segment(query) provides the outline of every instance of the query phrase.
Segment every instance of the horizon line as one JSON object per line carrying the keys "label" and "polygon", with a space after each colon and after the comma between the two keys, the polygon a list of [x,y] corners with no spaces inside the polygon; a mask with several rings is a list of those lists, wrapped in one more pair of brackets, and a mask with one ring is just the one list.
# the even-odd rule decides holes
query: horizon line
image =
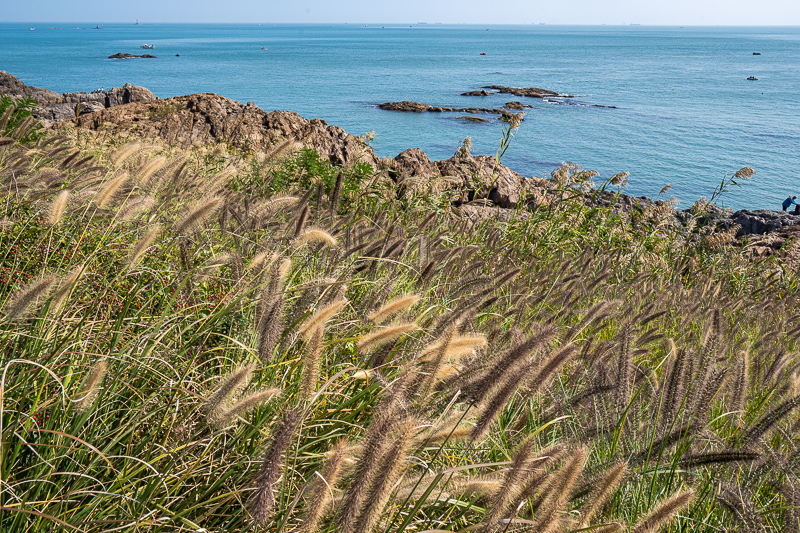
{"label": "horizon line", "polygon": [[747,28],[800,28],[800,24],[705,24],[691,23],[677,24],[627,23],[597,23],[589,24],[585,23],[543,22],[513,23],[491,23],[423,21],[411,22],[387,22],[353,21],[343,22],[279,21],[245,22],[226,21],[222,22],[202,21],[155,21],[137,22],[132,22],[128,20],[100,21],[92,21],[14,20],[0,20],[0,24],[20,24],[24,25],[35,24],[122,24],[127,25],[172,24],[246,25],[363,25],[424,26],[439,26],[448,25],[485,27],[490,26],[571,26],[594,27],[646,27],[679,28],[688,26],[700,28],[706,27]]}

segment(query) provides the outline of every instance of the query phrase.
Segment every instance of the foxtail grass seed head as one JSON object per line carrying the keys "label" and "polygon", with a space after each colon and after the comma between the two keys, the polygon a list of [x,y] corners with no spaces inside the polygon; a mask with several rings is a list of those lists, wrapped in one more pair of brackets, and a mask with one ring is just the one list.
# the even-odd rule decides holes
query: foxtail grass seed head
{"label": "foxtail grass seed head", "polygon": [[254,409],[258,406],[269,401],[282,392],[279,388],[271,388],[253,392],[242,398],[236,401],[231,405],[222,409],[214,411],[209,421],[214,427],[221,428],[229,425],[239,418]]}
{"label": "foxtail grass seed head", "polygon": [[135,180],[140,187],[145,188],[147,187],[152,177],[159,171],[166,166],[167,160],[165,157],[161,156],[145,162],[136,171],[135,176]]}
{"label": "foxtail grass seed head", "polygon": [[90,410],[94,403],[107,371],[107,363],[103,360],[94,365],[84,381],[81,393],[82,395],[78,402],[78,411],[84,413]]}
{"label": "foxtail grass seed head", "polygon": [[255,365],[246,365],[237,368],[233,372],[223,379],[212,393],[206,400],[205,409],[209,421],[212,422],[220,418],[226,409],[224,403],[237,394],[237,392],[246,386],[250,376],[255,369]]}
{"label": "foxtail grass seed head", "polygon": [[336,239],[329,233],[321,229],[315,228],[310,228],[301,232],[295,242],[299,245],[316,243],[331,247],[336,247],[338,243]]}
{"label": "foxtail grass seed head", "polygon": [[98,208],[105,208],[119,190],[129,178],[127,172],[120,172],[119,174],[107,182],[95,196],[93,201]]}
{"label": "foxtail grass seed head", "polygon": [[591,522],[595,515],[603,508],[627,474],[628,470],[626,463],[617,463],[605,472],[602,478],[596,483],[593,491],[587,503],[582,506],[582,520],[581,527],[587,527]]}
{"label": "foxtail grass seed head", "polygon": [[224,201],[220,198],[213,198],[198,205],[180,220],[175,226],[174,231],[176,235],[183,235],[202,225],[208,217],[218,209]]}
{"label": "foxtail grass seed head", "polygon": [[86,265],[82,264],[74,268],[60,280],[58,286],[53,295],[53,299],[50,308],[54,310],[59,308],[69,294],[72,288],[79,278]]}
{"label": "foxtail grass seed head", "polygon": [[273,196],[256,206],[253,210],[254,216],[259,216],[270,217],[297,204],[300,198],[296,196],[282,194]]}
{"label": "foxtail grass seed head", "polygon": [[64,190],[53,200],[49,207],[48,225],[53,226],[57,225],[59,223],[67,205],[70,195],[70,191]]}
{"label": "foxtail grass seed head", "polygon": [[736,171],[733,175],[734,178],[747,179],[751,178],[757,172],[753,168],[745,166]]}
{"label": "foxtail grass seed head", "polygon": [[284,462],[284,455],[291,442],[301,420],[299,411],[295,409],[288,409],[274,430],[269,444],[262,459],[261,466],[255,480],[255,489],[249,502],[249,509],[256,525],[263,525],[269,520],[272,509],[275,503],[274,486],[280,477]]}
{"label": "foxtail grass seed head", "polygon": [[403,312],[411,307],[419,301],[421,297],[415,294],[406,294],[393,299],[386,303],[377,310],[369,315],[367,319],[376,324],[380,324]]}
{"label": "foxtail grass seed head", "polygon": [[320,364],[323,348],[323,326],[320,326],[314,331],[306,344],[303,356],[301,356],[302,366],[301,389],[301,397],[303,402],[307,402],[311,400],[316,390],[317,383],[319,378]]}
{"label": "foxtail grass seed head", "polygon": [[49,275],[35,281],[24,287],[12,298],[6,309],[6,316],[11,321],[17,320],[23,318],[28,315],[34,305],[39,301],[47,296],[51,287],[55,281],[55,276]]}
{"label": "foxtail grass seed head", "polygon": [[150,197],[145,197],[141,198],[138,198],[128,202],[117,212],[117,219],[127,222],[132,220],[142,213],[152,209],[156,204],[156,200]]}
{"label": "foxtail grass seed head", "polygon": [[656,533],[660,530],[661,526],[673,518],[675,514],[683,510],[687,509],[694,499],[695,495],[694,490],[687,490],[676,494],[666,499],[656,506],[653,511],[634,526],[632,533]]}
{"label": "foxtail grass seed head", "polygon": [[254,272],[256,275],[264,271],[276,261],[279,256],[269,251],[265,251],[255,255],[245,269],[250,272]]}
{"label": "foxtail grass seed head", "polygon": [[331,506],[334,498],[334,490],[346,469],[346,460],[352,445],[346,440],[341,438],[326,455],[327,459],[321,471],[313,484],[303,520],[299,533],[316,533],[319,529],[319,523]]}
{"label": "foxtail grass seed head", "polygon": [[128,262],[127,270],[130,271],[138,264],[144,254],[152,245],[161,232],[161,226],[156,224],[150,228],[148,232],[137,243],[132,250]]}
{"label": "foxtail grass seed head", "polygon": [[412,323],[405,323],[387,327],[363,336],[358,340],[357,345],[358,351],[363,353],[370,350],[385,344],[396,340],[402,336],[417,330],[418,326]]}
{"label": "foxtail grass seed head", "polygon": [[138,143],[133,143],[125,144],[118,149],[110,156],[110,160],[113,164],[117,166],[121,165],[129,158],[141,150],[142,146]]}
{"label": "foxtail grass seed head", "polygon": [[317,329],[323,329],[329,320],[340,311],[341,311],[348,302],[345,300],[339,300],[319,310],[308,318],[299,328],[300,335],[304,337],[306,341],[310,341]]}
{"label": "foxtail grass seed head", "polygon": [[[366,496],[352,530],[353,533],[369,533],[374,530],[395,487],[396,483],[400,480],[407,464],[407,453],[412,443],[416,428],[416,420],[411,417],[399,424],[392,441],[381,458],[378,470],[381,475],[374,476],[366,492]],[[348,529],[342,532],[347,533]]]}

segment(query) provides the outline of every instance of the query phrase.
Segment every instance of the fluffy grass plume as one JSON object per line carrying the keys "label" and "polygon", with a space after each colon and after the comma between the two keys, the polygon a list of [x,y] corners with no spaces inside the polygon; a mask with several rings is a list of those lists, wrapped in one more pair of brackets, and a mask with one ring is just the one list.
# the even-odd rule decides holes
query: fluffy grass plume
{"label": "fluffy grass plume", "polygon": [[275,502],[274,487],[280,476],[284,461],[284,455],[297,429],[301,419],[299,412],[294,409],[288,409],[275,428],[270,441],[266,449],[257,475],[255,479],[255,489],[249,501],[249,509],[255,523],[262,526],[268,521]]}
{"label": "fluffy grass plume", "polygon": [[597,481],[588,501],[582,508],[582,518],[581,527],[588,527],[595,515],[598,514],[603,507],[608,501],[627,474],[628,470],[626,463],[618,463],[606,471],[602,477]]}
{"label": "fluffy grass plume", "polygon": [[336,443],[329,453],[326,461],[321,471],[314,473],[318,476],[312,484],[308,497],[302,524],[298,533],[316,533],[319,529],[319,523],[330,509],[334,499],[336,486],[345,470],[345,461],[351,444],[347,440],[343,439]]}
{"label": "fluffy grass plume", "polygon": [[137,198],[127,202],[125,204],[117,213],[118,219],[128,222],[134,219],[140,214],[153,208],[156,204],[156,200],[150,197],[143,197],[141,198]]}
{"label": "fluffy grass plume", "polygon": [[320,364],[323,348],[323,340],[324,328],[321,326],[316,328],[306,344],[304,353],[301,357],[302,366],[301,389],[301,395],[302,401],[306,402],[311,399],[315,391],[319,376]]}
{"label": "fluffy grass plume", "polygon": [[84,381],[81,392],[82,396],[78,402],[78,412],[85,413],[91,409],[97,396],[107,371],[107,362],[103,360],[94,365]]}
{"label": "fluffy grass plume", "polygon": [[48,211],[49,212],[47,221],[48,225],[53,226],[57,225],[59,223],[64,212],[70,197],[70,191],[64,190],[56,196],[56,197],[49,206]]}
{"label": "fluffy grass plume", "polygon": [[694,499],[696,493],[692,490],[686,490],[678,493],[664,500],[652,511],[644,518],[637,523],[633,528],[631,533],[657,533],[664,524],[673,518],[675,514],[683,510],[687,509]]}
{"label": "fluffy grass plume", "polygon": [[210,424],[218,428],[224,427],[230,424],[237,418],[242,416],[260,405],[269,401],[282,392],[280,388],[272,388],[255,391],[251,393],[227,406],[213,411],[212,416],[209,421]]}
{"label": "fluffy grass plume", "polygon": [[562,519],[560,514],[564,511],[575,483],[583,470],[583,466],[586,458],[586,451],[585,447],[579,447],[571,452],[567,457],[561,469],[551,475],[549,484],[544,490],[544,495],[536,517],[536,522],[533,527],[534,531],[541,533],[551,533],[561,526]]}
{"label": "fluffy grass plume", "polygon": [[250,376],[255,369],[254,365],[245,365],[239,367],[221,381],[212,393],[206,398],[205,408],[209,421],[215,421],[221,417],[226,409],[225,402],[246,386]]}
{"label": "fluffy grass plume", "polygon": [[66,298],[84,270],[85,266],[86,265],[82,264],[74,268],[59,281],[58,288],[54,291],[51,305],[51,309],[55,310],[61,307]]}
{"label": "fluffy grass plume", "polygon": [[126,160],[141,150],[142,147],[139,143],[133,142],[124,145],[117,149],[109,158],[112,163],[113,164],[118,166],[123,164]]}
{"label": "fluffy grass plume", "polygon": [[144,163],[136,170],[135,179],[140,187],[146,188],[152,176],[166,166],[167,161],[166,157],[160,156]]}
{"label": "fluffy grass plume", "polygon": [[418,330],[418,326],[413,323],[404,323],[385,328],[363,336],[357,341],[357,348],[359,352],[365,352],[387,343],[394,341],[404,335],[412,332]]}
{"label": "fluffy grass plume", "polygon": [[352,530],[342,529],[343,533],[369,533],[375,528],[382,515],[391,494],[406,467],[407,453],[413,441],[413,437],[416,427],[416,420],[410,418],[399,424],[391,444],[387,448],[382,457],[378,469],[380,475],[374,476],[366,492],[366,497],[361,506],[358,518],[353,525]]}
{"label": "fluffy grass plume", "polygon": [[298,330],[300,334],[306,341],[310,341],[317,329],[322,329],[331,318],[344,308],[348,300],[338,300],[317,311],[303,322]]}
{"label": "fluffy grass plume", "polygon": [[221,198],[212,198],[197,205],[179,221],[174,225],[174,233],[177,235],[182,235],[194,229],[203,224],[208,217],[220,207],[223,201]]}
{"label": "fluffy grass plume", "polygon": [[[444,351],[440,356],[442,360],[457,360],[469,355],[474,354],[477,349],[486,346],[487,340],[485,336],[481,335],[468,335],[466,336],[456,336],[449,341],[446,346]],[[417,355],[417,359],[421,361],[434,361],[444,346],[443,341],[439,340],[423,348]]]}
{"label": "fluffy grass plume", "polygon": [[302,231],[295,241],[299,244],[308,244],[317,243],[332,247],[336,247],[338,243],[335,237],[333,237],[330,233],[318,228],[309,228]]}
{"label": "fluffy grass plume", "polygon": [[161,232],[161,226],[157,224],[150,228],[146,234],[139,240],[131,251],[128,261],[127,267],[128,271],[132,270],[138,263],[144,254],[152,245]]}
{"label": "fluffy grass plume", "polygon": [[17,320],[23,318],[28,315],[35,303],[46,296],[56,279],[53,275],[48,275],[37,280],[22,288],[13,298],[7,306],[6,311],[7,318],[11,321]]}
{"label": "fluffy grass plume", "polygon": [[386,303],[376,311],[368,315],[368,319],[375,324],[382,324],[396,315],[403,312],[411,307],[419,301],[421,297],[415,294],[406,294],[395,298]]}
{"label": "fluffy grass plume", "polygon": [[129,178],[128,172],[121,172],[110,180],[98,191],[93,200],[96,206],[102,209],[106,207],[116,194]]}

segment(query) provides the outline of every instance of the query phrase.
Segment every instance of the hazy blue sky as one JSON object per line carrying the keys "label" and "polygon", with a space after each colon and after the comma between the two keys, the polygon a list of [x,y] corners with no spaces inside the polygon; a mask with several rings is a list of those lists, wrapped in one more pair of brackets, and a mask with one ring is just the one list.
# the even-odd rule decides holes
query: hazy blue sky
{"label": "hazy blue sky", "polygon": [[376,0],[166,0],[138,0],[134,2],[110,2],[106,0],[40,0],[36,1],[0,0],[0,21],[81,22],[128,22],[138,18],[142,22],[218,22],[401,23],[430,22],[486,24],[514,24],[538,22],[553,24],[626,24],[631,23],[663,25],[800,25],[800,0],[560,0],[556,2],[539,0],[410,0],[391,2]]}

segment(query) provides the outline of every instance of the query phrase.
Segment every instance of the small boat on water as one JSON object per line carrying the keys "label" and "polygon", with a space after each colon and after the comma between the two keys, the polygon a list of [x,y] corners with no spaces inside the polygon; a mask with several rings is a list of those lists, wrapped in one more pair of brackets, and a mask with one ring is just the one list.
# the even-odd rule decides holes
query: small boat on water
{"label": "small boat on water", "polygon": [[759,52],[753,52],[752,55],[761,55],[761,53]]}
{"label": "small boat on water", "polygon": [[154,45],[146,44],[146,43],[142,45],[141,44],[140,49],[154,49],[155,47]]}
{"label": "small boat on water", "polygon": [[746,79],[752,81],[756,81],[759,79],[754,76],[751,76]]}

